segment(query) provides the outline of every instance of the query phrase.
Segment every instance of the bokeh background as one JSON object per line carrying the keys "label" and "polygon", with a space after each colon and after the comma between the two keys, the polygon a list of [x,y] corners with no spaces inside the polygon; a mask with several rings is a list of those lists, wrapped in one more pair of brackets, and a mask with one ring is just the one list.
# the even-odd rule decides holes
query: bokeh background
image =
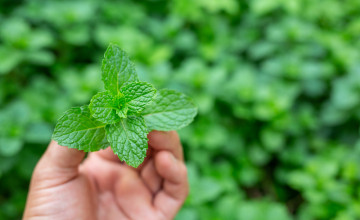
{"label": "bokeh background", "polygon": [[360,0],[354,0],[144,0],[98,1],[92,0],[75,1],[0,0],[0,219],[21,219],[32,170],[49,141],[57,119],[68,107],[84,105],[101,88],[100,61],[109,42],[117,43],[129,53],[136,64],[140,79],[154,83],[159,89],[165,87],[179,90],[193,97],[199,108],[198,116],[192,125],[180,131],[189,171],[191,191],[186,203],[177,217],[178,220],[217,220],[228,219],[251,220],[307,220],[318,219],[353,220],[360,219],[360,144],[359,140],[360,100]]}

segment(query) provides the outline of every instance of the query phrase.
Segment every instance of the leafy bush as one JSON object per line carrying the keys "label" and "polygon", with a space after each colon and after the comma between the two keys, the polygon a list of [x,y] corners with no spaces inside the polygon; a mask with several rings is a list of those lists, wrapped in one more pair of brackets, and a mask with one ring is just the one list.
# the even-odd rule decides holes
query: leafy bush
{"label": "leafy bush", "polygon": [[129,53],[135,62],[141,80],[151,82],[159,88],[167,87],[181,91],[193,97],[199,108],[199,114],[192,125],[180,131],[188,164],[191,192],[185,205],[177,219],[244,219],[251,220],[276,219],[280,220],[295,219],[303,220],[318,219],[352,220],[360,218],[360,146],[358,130],[360,115],[360,41],[358,35],[360,31],[360,0],[325,0],[321,1],[299,0],[257,0],[245,1],[229,0],[215,1],[193,0],[97,1],[89,0],[75,1],[5,0],[0,3],[0,219],[19,219],[22,213],[32,169],[49,141],[56,119],[71,106],[85,104],[102,86],[99,75],[102,54],[109,42],[117,43]]}

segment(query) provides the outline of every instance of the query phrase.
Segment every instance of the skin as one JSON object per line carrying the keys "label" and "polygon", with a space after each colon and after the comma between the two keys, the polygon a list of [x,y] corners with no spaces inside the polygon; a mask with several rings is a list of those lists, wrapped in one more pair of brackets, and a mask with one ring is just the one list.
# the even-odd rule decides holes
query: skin
{"label": "skin", "polygon": [[148,155],[142,165],[136,169],[122,163],[110,148],[92,153],[84,160],[85,152],[60,146],[53,140],[35,168],[32,178],[23,219],[50,219],[54,220],[67,219],[87,220],[98,219],[104,220],[117,219],[139,219],[143,220],[150,219],[173,219],[185,200],[189,191],[187,176],[187,171],[183,159],[182,147],[176,132],[165,132],[153,131],[148,135],[149,145]]}

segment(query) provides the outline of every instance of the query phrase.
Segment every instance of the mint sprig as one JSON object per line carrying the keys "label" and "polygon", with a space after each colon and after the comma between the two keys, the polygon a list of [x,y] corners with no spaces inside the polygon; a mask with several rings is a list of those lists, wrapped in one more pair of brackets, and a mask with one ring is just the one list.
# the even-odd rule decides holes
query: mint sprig
{"label": "mint sprig", "polygon": [[110,145],[114,153],[118,156],[120,160],[125,161],[129,166],[137,167],[143,162],[146,155],[147,146],[147,135],[149,131],[154,130],[166,131],[179,129],[186,126],[191,123],[197,113],[197,109],[190,98],[183,94],[169,89],[163,89],[158,91],[149,83],[139,81],[134,65],[125,52],[116,45],[110,44],[105,53],[102,65],[102,79],[106,91],[97,93],[91,100],[89,105],[78,108],[72,108],[64,113],[64,115],[59,119],[54,131],[52,138],[61,145],[89,152],[97,151],[101,149],[104,149]]}

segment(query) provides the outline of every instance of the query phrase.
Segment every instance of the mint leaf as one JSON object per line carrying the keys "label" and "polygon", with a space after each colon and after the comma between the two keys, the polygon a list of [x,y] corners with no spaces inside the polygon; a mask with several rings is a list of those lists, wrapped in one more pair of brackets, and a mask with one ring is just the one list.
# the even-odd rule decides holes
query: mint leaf
{"label": "mint leaf", "polygon": [[87,106],[83,106],[79,108],[72,108],[64,113],[64,115],[59,119],[54,131],[52,138],[53,140],[57,141],[59,145],[66,146],[70,148],[75,148],[86,152],[95,151],[106,148],[109,144],[106,139],[105,130],[105,124],[98,121],[91,117],[90,112]]}
{"label": "mint leaf", "polygon": [[163,131],[176,130],[186,126],[192,122],[194,118],[197,113],[197,109],[190,98],[183,94],[173,90],[163,89],[158,91],[158,93],[155,99],[151,104],[147,105],[142,113],[149,129],[154,130],[161,130]]}
{"label": "mint leaf", "polygon": [[119,159],[126,162],[129,166],[138,167],[142,163],[146,155],[147,145],[147,128],[144,120],[142,117],[130,116],[128,118],[124,118],[119,122],[115,124],[107,125],[106,128],[107,139],[109,140],[112,149],[115,154],[118,155]]}
{"label": "mint leaf", "polygon": [[106,91],[104,92],[100,92],[95,95],[91,100],[89,107],[92,116],[99,121],[108,124],[112,124],[117,122],[120,121],[120,117],[126,117],[127,107],[125,104],[125,100],[124,95],[120,94],[113,96],[110,92]]}
{"label": "mint leaf", "polygon": [[73,108],[69,110],[59,119],[54,131],[52,138],[57,141],[61,145],[86,151],[95,151],[106,148],[110,144],[115,154],[129,165],[135,167],[139,166],[143,162],[146,155],[147,145],[147,133],[151,130],[161,130],[165,131],[179,129],[189,124],[193,119],[197,113],[197,109],[190,98],[181,93],[171,90],[162,89],[156,95],[156,90],[151,84],[144,82],[139,82],[134,65],[129,59],[125,52],[121,50],[117,45],[110,44],[104,56],[102,64],[102,78],[106,91],[97,93],[91,100],[89,106],[85,106],[78,108]]}
{"label": "mint leaf", "polygon": [[126,53],[122,50],[116,45],[110,44],[105,53],[104,58],[102,62],[102,81],[103,79],[105,89],[114,95],[118,94],[119,90],[125,83],[129,82],[138,81],[138,76],[137,76],[134,64],[132,63]]}
{"label": "mint leaf", "polygon": [[116,114],[121,118],[125,118],[127,117],[128,107],[126,104],[122,109],[118,109],[116,110]]}
{"label": "mint leaf", "polygon": [[135,82],[124,85],[121,90],[122,94],[124,94],[126,101],[127,104],[129,108],[129,114],[134,113],[138,113],[142,111],[145,107],[148,104],[152,101],[156,93],[156,89],[150,84],[145,82]]}

